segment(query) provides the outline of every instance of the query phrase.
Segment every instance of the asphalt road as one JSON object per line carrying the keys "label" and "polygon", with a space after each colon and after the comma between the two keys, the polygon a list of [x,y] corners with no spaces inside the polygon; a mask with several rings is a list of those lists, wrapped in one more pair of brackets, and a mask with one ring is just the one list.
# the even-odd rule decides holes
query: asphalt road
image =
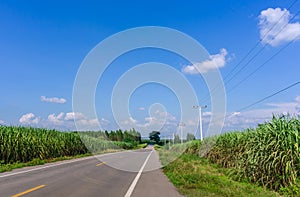
{"label": "asphalt road", "polygon": [[102,196],[113,197],[124,196],[128,197],[133,196],[162,196],[171,197],[181,196],[160,169],[160,164],[157,153],[151,148],[140,150],[106,154],[97,156],[71,160],[47,164],[42,166],[28,167],[21,169],[17,169],[11,172],[0,173],[0,197],[13,196],[31,196],[35,197],[46,196],[60,197],[67,196],[77,197]]}

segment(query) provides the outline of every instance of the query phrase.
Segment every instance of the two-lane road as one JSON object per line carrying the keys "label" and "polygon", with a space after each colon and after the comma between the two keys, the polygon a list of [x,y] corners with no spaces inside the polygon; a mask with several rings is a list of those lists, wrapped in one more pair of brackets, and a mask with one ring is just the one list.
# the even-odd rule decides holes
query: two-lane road
{"label": "two-lane road", "polygon": [[159,196],[180,196],[174,187],[167,179],[160,169],[160,165],[157,154],[152,148],[139,150],[105,154],[97,156],[53,163],[45,165],[14,170],[15,171],[0,174],[0,197],[13,196],[70,196],[74,197],[104,196]]}

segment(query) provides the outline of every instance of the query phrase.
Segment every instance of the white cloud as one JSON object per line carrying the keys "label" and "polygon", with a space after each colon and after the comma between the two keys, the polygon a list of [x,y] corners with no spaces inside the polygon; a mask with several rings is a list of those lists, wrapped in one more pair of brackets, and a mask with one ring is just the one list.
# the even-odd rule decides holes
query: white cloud
{"label": "white cloud", "polygon": [[[99,121],[97,118],[93,118],[91,119],[87,117],[82,113],[78,112],[69,112],[65,114],[64,120],[64,124],[70,125],[75,128],[75,122],[74,122],[76,119],[76,126],[77,126],[82,130],[98,130],[99,128],[100,123],[102,123],[102,125],[106,125],[110,122],[109,121],[102,118],[100,122]],[[103,124],[104,123],[106,124]]]}
{"label": "white cloud", "polygon": [[53,114],[48,115],[48,119],[47,119],[49,122],[54,124],[55,125],[61,125],[65,122],[63,121],[64,119],[64,113],[62,112],[56,116],[57,115]]}
{"label": "white cloud", "polygon": [[[76,130],[77,125],[79,129],[84,130],[97,130],[99,129],[99,125],[106,126],[106,127],[110,125],[109,121],[103,118],[100,121],[96,118],[90,118],[86,117],[83,113],[75,112],[69,112],[67,113],[61,112],[57,114],[53,113],[48,115],[47,118],[36,117],[33,113],[24,114],[19,120],[20,123],[26,125],[31,125],[39,127],[51,128],[52,129],[54,128],[60,130]],[[76,126],[74,120],[74,119],[76,119]]]}
{"label": "white cloud", "polygon": [[261,36],[262,42],[262,43],[266,43],[271,45],[272,46],[276,46],[294,39],[300,39],[300,23],[298,22],[292,23],[288,21],[292,18],[292,17],[291,13],[286,9],[276,8],[268,8],[268,9],[261,11],[259,18],[260,38]]}
{"label": "white cloud", "polygon": [[150,122],[155,120],[155,118],[153,117],[146,117],[145,120],[146,122]]}
{"label": "white cloud", "polygon": [[2,125],[6,123],[2,120],[0,120],[0,125]]}
{"label": "white cloud", "polygon": [[144,111],[146,109],[144,107],[140,107],[139,110]]}
{"label": "white cloud", "polygon": [[48,98],[44,96],[41,96],[41,101],[46,102],[54,103],[63,104],[67,102],[68,101],[64,98],[58,98],[56,97]]}
{"label": "white cloud", "polygon": [[219,54],[211,55],[210,54],[210,59],[202,62],[197,62],[187,66],[183,67],[182,71],[183,73],[192,75],[202,73],[206,73],[211,70],[217,69],[225,66],[225,65],[227,61],[226,57],[227,55],[227,50],[224,48],[222,48]]}
{"label": "white cloud", "polygon": [[138,121],[131,117],[127,118],[129,119],[123,121],[122,124],[124,125],[128,125],[132,126],[137,124],[138,122]]}
{"label": "white cloud", "polygon": [[99,122],[97,118],[92,119],[84,118],[85,119],[80,119],[76,121],[78,127],[79,125],[82,128],[84,128],[84,130],[93,130],[98,129],[99,123]]}
{"label": "white cloud", "polygon": [[102,125],[107,125],[111,122],[110,121],[104,118],[101,118],[100,123]]}
{"label": "white cloud", "polygon": [[84,116],[85,115],[79,112],[68,112],[67,114],[66,112],[65,120],[74,120],[74,119],[78,120],[82,119],[86,119],[86,117]]}
{"label": "white cloud", "polygon": [[133,124],[137,123],[137,120],[136,120],[131,117],[129,118],[130,122],[135,123]]}
{"label": "white cloud", "polygon": [[35,116],[33,113],[29,113],[22,115],[22,116],[19,120],[20,123],[23,124],[29,125],[32,124],[38,124],[40,122],[40,118]]}
{"label": "white cloud", "polygon": [[119,126],[123,129],[129,129],[134,128],[140,132],[142,136],[147,136],[150,131],[154,131],[168,132],[172,132],[176,131],[177,127],[177,123],[176,117],[169,113],[164,111],[157,110],[151,115],[153,116],[146,117],[145,116],[144,121],[139,121],[133,118],[134,117],[129,117],[126,119],[122,121],[120,121],[120,125]]}
{"label": "white cloud", "polygon": [[227,118],[236,117],[234,116],[238,116],[242,113],[240,112],[232,112],[232,113],[227,115]]}
{"label": "white cloud", "polygon": [[226,130],[231,130],[236,128],[239,129],[243,129],[251,127],[256,127],[258,123],[263,123],[271,119],[273,114],[277,115],[284,114],[296,115],[300,115],[300,96],[296,97],[294,101],[290,102],[274,103],[268,103],[266,104],[266,108],[251,110],[242,112],[236,112],[232,113],[227,117],[225,121],[225,125],[224,125]]}
{"label": "white cloud", "polygon": [[[228,112],[223,125],[222,118],[217,115],[216,121],[210,123],[213,125],[220,124],[224,126],[223,131],[243,130],[244,129],[257,127],[258,124],[271,120],[273,114],[278,115],[285,114],[289,114],[293,116],[297,116],[300,115],[300,96],[297,96],[295,99],[289,102],[266,103],[265,107],[258,109],[254,109],[246,111],[238,112]],[[205,133],[208,126],[211,120],[212,113],[208,111],[209,112],[203,112],[202,120],[203,124],[203,132]],[[187,130],[189,126],[195,125],[200,121],[196,119],[184,120]]]}
{"label": "white cloud", "polygon": [[212,114],[213,113],[209,111],[207,112],[203,112],[202,115],[205,116],[211,116]]}
{"label": "white cloud", "polygon": [[[177,132],[179,131],[178,124],[179,120],[173,115],[165,111],[160,110],[156,110],[149,116],[144,118],[144,120],[137,120],[133,117],[129,117],[118,126],[104,118],[99,119],[86,117],[83,113],[77,112],[70,112],[66,113],[62,112],[57,114],[50,114],[44,118],[37,117],[32,113],[24,114],[19,121],[22,124],[50,128],[55,128],[61,130],[75,130],[74,117],[77,121],[77,126],[83,130],[97,130],[99,125],[108,130],[121,128],[124,129],[129,129],[134,128],[140,132],[141,132],[142,136],[147,136],[150,131],[157,130],[163,132],[163,135],[168,135],[168,133]],[[229,113],[226,117],[223,130],[229,131],[237,129],[239,130],[251,127],[256,127],[258,123],[262,123],[271,119],[273,113],[277,114],[288,113],[292,115],[300,115],[300,95],[290,102],[272,103],[267,103],[264,108],[246,111]],[[199,124],[199,120],[196,115],[182,121],[187,125],[184,128],[184,133],[188,132],[192,133],[196,132],[195,127]],[[213,113],[209,112],[203,112],[203,132],[205,133],[212,114]],[[213,123],[217,125],[217,122]]]}

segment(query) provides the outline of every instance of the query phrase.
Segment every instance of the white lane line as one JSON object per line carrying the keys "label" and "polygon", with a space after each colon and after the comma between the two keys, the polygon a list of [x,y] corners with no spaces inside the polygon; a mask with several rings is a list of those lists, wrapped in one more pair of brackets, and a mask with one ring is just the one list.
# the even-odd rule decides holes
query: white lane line
{"label": "white lane line", "polygon": [[28,170],[21,171],[13,173],[3,174],[5,175],[0,175],[0,178],[2,178],[16,175],[26,173],[43,169],[49,168],[66,164],[68,164],[81,161],[88,160],[90,159],[102,157],[115,154],[122,153],[126,152],[127,151],[123,151],[121,152],[109,153],[101,155],[91,156],[85,158],[81,158],[79,159],[67,161],[63,161],[60,163],[55,164],[51,164],[46,166],[39,167]]}
{"label": "white lane line", "polygon": [[127,192],[124,197],[130,197],[140,177],[143,171],[143,170],[145,167],[153,151],[153,149],[147,157],[145,161],[139,171],[135,178],[131,184]]}
{"label": "white lane line", "polygon": [[53,167],[62,165],[76,162],[81,161],[87,160],[92,158],[85,158],[83,159],[70,161],[56,164],[53,164],[41,167],[35,168],[28,170],[18,172],[6,174],[5,175],[1,175],[0,178],[8,177],[11,176],[21,174],[30,172],[39,170]]}

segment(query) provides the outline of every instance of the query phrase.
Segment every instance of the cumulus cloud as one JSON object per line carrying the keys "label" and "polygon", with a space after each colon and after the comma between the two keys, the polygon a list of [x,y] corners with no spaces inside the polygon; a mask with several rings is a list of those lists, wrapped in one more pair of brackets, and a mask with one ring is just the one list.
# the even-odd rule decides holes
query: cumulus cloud
{"label": "cumulus cloud", "polygon": [[41,96],[41,101],[46,102],[54,103],[63,104],[67,102],[68,101],[64,98],[58,98],[56,97],[48,98],[44,96]]}
{"label": "cumulus cloud", "polygon": [[182,71],[183,73],[192,75],[202,73],[206,73],[211,70],[217,69],[225,66],[225,65],[227,61],[226,57],[227,55],[227,50],[224,48],[223,47],[220,51],[220,53],[214,55],[210,55],[210,59],[202,62],[197,62],[187,66],[183,67]]}
{"label": "cumulus cloud", "polygon": [[56,116],[57,115],[53,114],[48,115],[48,119],[47,119],[49,122],[54,124],[55,125],[62,125],[64,122],[64,115],[66,115],[62,112]]}
{"label": "cumulus cloud", "polygon": [[122,124],[125,125],[131,125],[132,126],[137,124],[138,122],[138,121],[131,117],[130,117],[126,120],[122,121]]}
{"label": "cumulus cloud", "polygon": [[76,126],[78,126],[83,130],[95,130],[99,129],[98,127],[101,121],[103,124],[105,121],[106,125],[109,123],[107,120],[103,119],[99,122],[100,121],[96,118],[90,118],[86,117],[83,113],[77,112],[69,112],[65,114],[64,119],[64,124],[66,124],[74,126],[75,122],[74,122],[76,119]]}
{"label": "cumulus cloud", "polygon": [[67,114],[66,112],[65,120],[72,120],[76,119],[77,120],[82,119],[86,119],[86,117],[84,116],[85,115],[79,112],[68,112]]}
{"label": "cumulus cloud", "polygon": [[6,123],[2,120],[0,120],[0,125],[2,125]]}
{"label": "cumulus cloud", "polygon": [[[57,114],[53,113],[48,115],[47,118],[36,117],[35,114],[31,113],[25,114],[19,119],[19,122],[24,125],[30,125],[40,127],[50,128],[53,129],[53,128],[61,130],[77,130],[76,126],[77,126],[83,130],[97,130],[99,129],[99,125],[105,126],[109,126],[111,122],[103,118],[99,120],[96,118],[90,118],[86,117],[83,113],[75,112],[71,112],[63,113],[65,112],[61,112]],[[76,125],[74,121],[76,118]]]}
{"label": "cumulus cloud", "polygon": [[292,15],[287,9],[275,8],[269,8],[260,12],[259,19],[260,37],[262,41],[262,43],[268,44],[272,46],[276,46],[294,39],[300,39],[300,23],[298,22],[289,22],[292,17]]}
{"label": "cumulus cloud", "polygon": [[35,116],[33,113],[29,113],[22,115],[22,116],[19,120],[20,123],[23,124],[29,125],[34,124],[38,124],[40,122],[40,118]]}
{"label": "cumulus cloud", "polygon": [[85,119],[80,119],[75,122],[79,125],[76,126],[79,126],[85,130],[93,130],[98,129],[99,122],[97,118],[92,119],[84,118]]}

